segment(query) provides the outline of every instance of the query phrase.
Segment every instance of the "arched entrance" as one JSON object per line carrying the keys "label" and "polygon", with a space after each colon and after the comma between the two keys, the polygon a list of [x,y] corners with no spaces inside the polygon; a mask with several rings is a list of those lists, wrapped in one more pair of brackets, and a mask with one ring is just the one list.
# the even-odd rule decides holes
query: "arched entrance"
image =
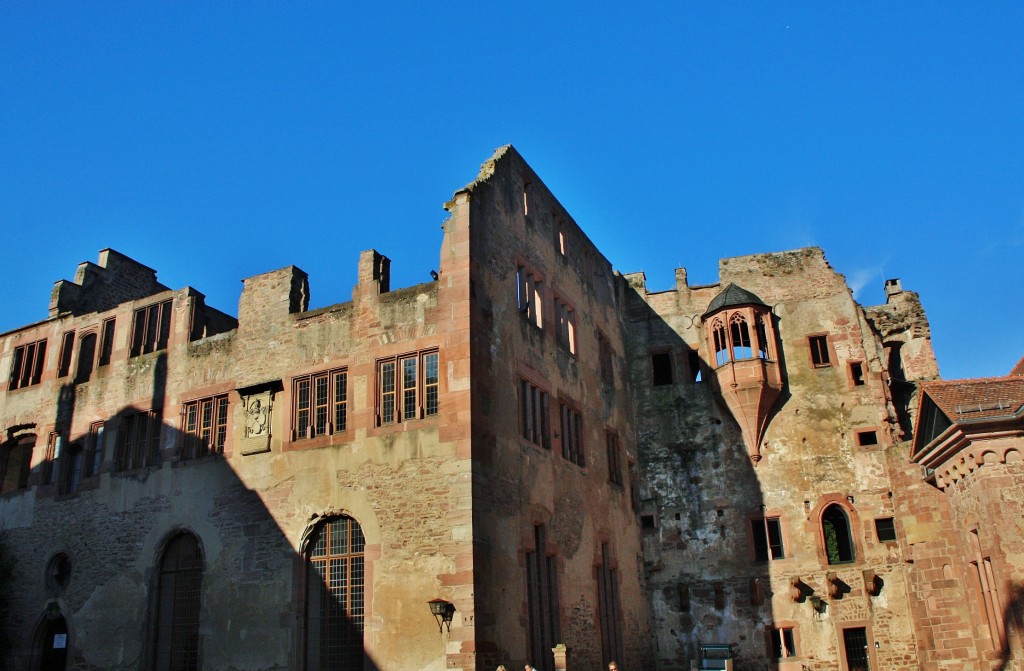
{"label": "arched entrance", "polygon": [[67,665],[68,649],[68,627],[64,617],[58,613],[51,619],[49,615],[41,622],[37,630],[36,641],[36,654],[38,661],[37,670],[42,671],[65,671]]}

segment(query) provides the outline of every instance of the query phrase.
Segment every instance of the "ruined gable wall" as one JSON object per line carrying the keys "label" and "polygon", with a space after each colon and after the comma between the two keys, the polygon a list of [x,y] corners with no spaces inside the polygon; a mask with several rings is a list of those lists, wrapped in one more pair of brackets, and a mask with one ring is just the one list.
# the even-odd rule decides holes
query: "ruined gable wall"
{"label": "ruined gable wall", "polygon": [[[475,525],[478,530],[478,603],[491,605],[477,617],[483,666],[532,664],[545,669],[544,660],[529,658],[529,616],[527,606],[526,553],[535,551],[534,524],[545,524],[549,545],[539,551],[555,556],[557,564],[561,640],[570,647],[573,668],[603,668],[596,582],[602,544],[608,544],[618,573],[624,658],[618,660],[624,668],[648,668],[649,632],[636,549],[639,543],[636,519],[631,508],[627,463],[634,450],[628,386],[623,363],[624,347],[611,266],[513,149],[500,150],[475,183],[455,199],[453,216],[469,208],[472,256]],[[519,379],[526,379],[549,395],[550,448],[539,447],[522,436]],[[584,466],[563,457],[564,432],[560,424],[559,401],[565,401],[582,414]],[[523,267],[542,282],[542,328],[530,323],[517,302],[517,267]],[[555,296],[574,309],[577,352],[574,356],[556,341]],[[606,430],[617,434],[621,452],[621,485],[612,483],[606,451]],[[608,340],[614,374],[609,382],[601,378],[599,332]]]}

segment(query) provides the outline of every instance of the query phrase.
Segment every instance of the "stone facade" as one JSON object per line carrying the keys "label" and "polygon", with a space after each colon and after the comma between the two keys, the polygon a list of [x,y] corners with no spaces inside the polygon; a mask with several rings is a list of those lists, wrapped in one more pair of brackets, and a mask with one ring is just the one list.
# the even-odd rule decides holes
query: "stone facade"
{"label": "stone facade", "polygon": [[[938,377],[926,318],[916,295],[889,281],[885,306],[861,307],[818,248],[725,260],[718,285],[690,287],[681,268],[673,291],[648,293],[643,276],[618,274],[515,150],[504,146],[448,201],[436,280],[392,291],[387,257],[363,251],[351,300],[310,311],[309,277],[293,266],[245,279],[236,318],[207,307],[199,291],[161,286],[154,271],[110,249],[53,288],[48,319],[0,335],[0,585],[5,668],[154,669],[410,669],[569,668],[690,669],[705,644],[728,644],[737,669],[855,669],[860,635],[872,669],[964,669],[1006,662],[1018,639],[1007,624],[996,647],[970,579],[971,562],[993,560],[998,580],[1020,580],[1020,531],[989,539],[979,561],[957,529],[988,518],[1016,530],[1023,477],[1010,447],[937,486],[908,455],[921,384]],[[324,649],[325,642],[354,641],[356,657]],[[1005,589],[991,597],[1008,606],[1014,594]]]}

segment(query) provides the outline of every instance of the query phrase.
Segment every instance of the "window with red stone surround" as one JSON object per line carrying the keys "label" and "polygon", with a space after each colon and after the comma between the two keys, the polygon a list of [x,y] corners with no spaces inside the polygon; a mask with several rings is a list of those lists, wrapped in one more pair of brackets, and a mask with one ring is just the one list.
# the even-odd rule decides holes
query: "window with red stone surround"
{"label": "window with red stone surround", "polygon": [[523,264],[518,264],[516,273],[517,291],[516,297],[519,311],[528,322],[539,328],[543,328],[543,279],[539,274]]}
{"label": "window with red stone surround", "polygon": [[182,427],[183,441],[179,455],[181,459],[191,459],[213,454],[223,454],[226,442],[229,410],[228,394],[194,400],[182,405]]}
{"label": "window with red stone surround", "polygon": [[810,360],[812,367],[817,368],[831,367],[833,356],[829,339],[827,334],[816,334],[808,336],[808,341]]}
{"label": "window with red stone surround", "polygon": [[40,382],[44,365],[47,341],[45,339],[15,347],[9,385],[9,389],[13,390],[37,384]]}
{"label": "window with red stone surround", "polygon": [[556,328],[556,339],[559,345],[573,355],[577,354],[576,327],[575,309],[560,296],[556,294],[553,301],[555,310]]}
{"label": "window with red stone surround", "polygon": [[348,417],[348,375],[346,367],[295,377],[292,381],[292,440],[299,440],[343,432],[347,429]]}
{"label": "window with red stone surround", "polygon": [[521,436],[526,440],[539,447],[550,450],[550,430],[549,421],[550,405],[548,392],[533,382],[525,378],[520,378],[519,385],[519,408],[520,430]]}
{"label": "window with red stone surround", "polygon": [[563,458],[581,467],[585,467],[584,443],[582,415],[578,408],[563,399],[559,404],[562,454]]}
{"label": "window with red stone surround", "polygon": [[782,520],[779,514],[766,513],[749,519],[750,543],[753,561],[758,563],[786,559],[785,543]]}
{"label": "window with red stone surround", "polygon": [[199,651],[203,561],[202,551],[197,538],[188,532],[176,534],[167,544],[160,563],[154,608],[155,624],[153,631],[153,668],[157,671],[192,671],[199,668]]}
{"label": "window with red stone surround", "polygon": [[71,367],[75,337],[75,330],[65,332],[62,336],[58,362],[58,368],[57,373],[58,377],[63,377],[69,374]]}
{"label": "window with red stone surround", "polygon": [[126,415],[121,418],[118,431],[117,452],[115,459],[115,471],[125,471],[155,465],[159,460],[162,409],[154,409]]}
{"label": "window with red stone surround", "polygon": [[135,356],[161,350],[167,347],[170,331],[172,316],[172,300],[168,300],[138,309],[133,314],[132,334],[130,349],[130,356]]}
{"label": "window with red stone surround", "polygon": [[436,350],[410,353],[377,361],[376,422],[378,426],[408,421],[439,414],[439,356]]}
{"label": "window with red stone surround", "polygon": [[116,318],[111,317],[103,321],[101,328],[100,351],[97,364],[104,367],[110,363],[114,344]]}
{"label": "window with red stone surround", "polygon": [[795,623],[787,622],[777,622],[770,626],[766,626],[766,643],[769,660],[782,660],[791,659],[799,656],[798,649],[798,632]]}

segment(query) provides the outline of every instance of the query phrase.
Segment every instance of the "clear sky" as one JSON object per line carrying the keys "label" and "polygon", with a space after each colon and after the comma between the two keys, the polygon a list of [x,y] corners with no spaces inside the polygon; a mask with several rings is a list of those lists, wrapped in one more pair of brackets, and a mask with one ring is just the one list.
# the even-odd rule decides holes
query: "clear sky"
{"label": "clear sky", "polygon": [[313,308],[349,300],[359,251],[373,247],[392,258],[393,288],[425,281],[438,263],[443,201],[471,179],[496,146],[513,143],[619,271],[646,271],[651,290],[670,289],[675,267],[686,266],[692,284],[716,282],[718,258],[818,244],[865,305],[883,303],[883,279],[900,276],[904,288],[922,293],[943,378],[1003,375],[1024,353],[1024,267],[1024,2],[686,2],[472,3],[10,2],[0,3],[0,223],[7,263],[0,272],[0,332],[45,318],[51,285],[109,246],[156,269],[164,285],[199,289],[213,306],[236,315],[242,278],[294,263],[310,274]]}

